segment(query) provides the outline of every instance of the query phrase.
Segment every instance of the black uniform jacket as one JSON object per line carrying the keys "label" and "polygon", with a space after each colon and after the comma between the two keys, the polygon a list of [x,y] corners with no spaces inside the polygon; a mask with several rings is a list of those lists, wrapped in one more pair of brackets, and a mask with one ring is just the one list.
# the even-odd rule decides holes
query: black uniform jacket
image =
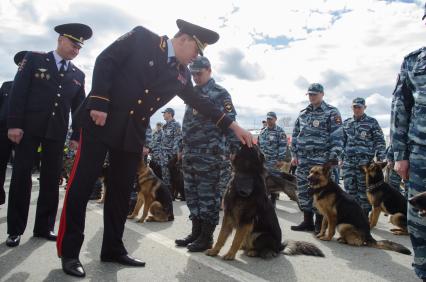
{"label": "black uniform jacket", "polygon": [[0,89],[0,132],[4,133],[7,129],[7,118],[9,99],[13,82],[11,81],[7,81],[2,84],[2,85]]}
{"label": "black uniform jacket", "polygon": [[[35,136],[46,138],[59,141],[64,141],[68,130],[69,118],[70,111],[74,112],[79,106],[85,98],[85,92],[84,88],[85,76],[83,72],[76,67],[70,62],[67,70],[63,76],[60,75],[52,52],[47,53],[27,52],[27,53],[20,66],[14,80],[11,97],[9,103],[8,128],[19,128],[23,129],[24,133],[29,133]],[[73,126],[73,134],[72,139],[78,139],[78,129]]]}
{"label": "black uniform jacket", "polygon": [[[227,128],[233,122],[226,115],[207,99],[195,94],[191,80],[190,72],[187,67],[176,63],[171,64],[167,62],[167,37],[160,37],[143,27],[139,26],[118,39],[103,51],[96,59],[93,76],[92,89],[84,103],[77,113],[75,118],[82,127],[90,130],[104,142],[114,148],[121,149],[128,152],[141,152],[145,141],[145,134],[150,118],[157,110],[168,102],[176,95],[182,98],[185,102],[213,120],[220,127]],[[89,115],[91,109],[108,113],[106,123],[103,127],[94,124]]]}

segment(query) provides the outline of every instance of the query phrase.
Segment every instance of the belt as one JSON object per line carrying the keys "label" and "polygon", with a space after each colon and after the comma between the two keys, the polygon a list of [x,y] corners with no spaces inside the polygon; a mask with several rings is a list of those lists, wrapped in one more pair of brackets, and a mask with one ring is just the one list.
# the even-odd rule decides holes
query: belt
{"label": "belt", "polygon": [[184,151],[184,153],[192,153],[209,154],[219,154],[220,151],[219,148],[185,148]]}

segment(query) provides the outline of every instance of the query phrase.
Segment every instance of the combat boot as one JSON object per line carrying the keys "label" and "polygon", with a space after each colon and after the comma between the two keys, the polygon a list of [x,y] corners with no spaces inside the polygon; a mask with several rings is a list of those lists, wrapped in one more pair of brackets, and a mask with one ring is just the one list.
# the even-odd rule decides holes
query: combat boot
{"label": "combat boot", "polygon": [[183,239],[176,239],[175,242],[176,245],[182,247],[184,247],[193,242],[200,236],[201,232],[201,221],[198,219],[192,219],[192,232],[188,236]]}
{"label": "combat boot", "polygon": [[313,216],[313,212],[304,212],[304,219],[302,223],[296,226],[291,226],[291,230],[296,231],[314,231]]}
{"label": "combat boot", "polygon": [[213,234],[216,227],[216,225],[206,222],[202,222],[202,227],[200,236],[192,243],[187,246],[187,247],[190,252],[201,252],[206,250],[212,248],[213,242]]}
{"label": "combat boot", "polygon": [[321,214],[317,213],[315,213],[315,217],[314,232],[315,234],[319,234],[320,232],[323,219],[323,216]]}

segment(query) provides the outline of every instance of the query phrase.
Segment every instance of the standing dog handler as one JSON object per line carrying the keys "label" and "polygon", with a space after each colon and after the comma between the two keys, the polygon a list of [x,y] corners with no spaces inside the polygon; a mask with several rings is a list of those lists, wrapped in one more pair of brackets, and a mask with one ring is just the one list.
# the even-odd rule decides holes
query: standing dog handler
{"label": "standing dog handler", "polygon": [[118,39],[103,51],[96,60],[93,76],[92,90],[76,115],[76,120],[82,128],[80,144],[68,186],[61,218],[57,244],[58,254],[62,261],[62,267],[65,273],[81,277],[85,276],[85,272],[79,260],[79,254],[84,238],[85,209],[94,183],[100,172],[107,152],[110,158],[110,184],[106,196],[104,210],[104,234],[100,257],[101,261],[133,266],[144,266],[145,263],[129,256],[124,246],[122,239],[128,208],[128,201],[145,140],[145,132],[151,116],[176,95],[209,118],[221,129],[231,128],[241,141],[251,146],[251,134],[240,127],[216,106],[207,99],[195,94],[187,65],[201,53],[207,44],[214,44],[220,36],[215,32],[182,20],[176,20],[179,31],[173,39],[157,35],[142,26],[138,26]]}

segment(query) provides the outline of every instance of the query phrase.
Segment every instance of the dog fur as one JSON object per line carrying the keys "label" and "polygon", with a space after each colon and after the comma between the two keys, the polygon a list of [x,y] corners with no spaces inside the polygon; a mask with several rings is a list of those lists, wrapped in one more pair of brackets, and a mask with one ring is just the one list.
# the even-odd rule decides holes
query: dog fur
{"label": "dog fur", "polygon": [[313,196],[315,205],[319,212],[324,216],[323,219],[320,232],[317,236],[320,240],[328,241],[332,239],[337,229],[341,236],[337,240],[341,243],[346,243],[353,246],[366,246],[375,248],[395,251],[403,254],[410,255],[410,250],[401,245],[388,240],[376,241],[371,235],[369,222],[367,217],[358,203],[338,185],[331,180],[330,175],[330,171],[332,167],[332,163],[327,163],[322,166],[314,166],[310,171],[308,178],[310,185],[310,191]]}
{"label": "dog fur", "polygon": [[381,211],[389,215],[390,215],[389,221],[399,228],[391,228],[391,232],[396,235],[408,235],[407,226],[407,201],[401,193],[384,181],[383,167],[387,166],[385,162],[374,162],[367,165],[361,166],[366,178],[366,191],[368,200],[372,207],[372,211],[369,216],[370,228],[376,227]]}
{"label": "dog fur", "polygon": [[178,156],[174,155],[169,161],[167,165],[170,173],[170,177],[171,191],[173,199],[173,200],[178,199],[184,201],[185,199],[184,186],[184,182],[182,168],[182,160],[178,160]]}
{"label": "dog fur", "polygon": [[[138,222],[143,223],[145,220],[149,222],[165,222],[174,220],[172,197],[169,190],[155,174],[150,167],[145,164],[142,159],[138,169],[138,188],[137,201],[133,211],[128,217],[130,219],[136,218],[143,204],[143,213]],[[152,214],[147,218],[149,212]]]}
{"label": "dog fur", "polygon": [[277,216],[274,208],[267,194],[265,179],[264,156],[256,145],[251,148],[244,146],[238,151],[233,161],[233,175],[227,190],[224,196],[224,215],[219,236],[213,248],[206,251],[206,254],[210,256],[216,256],[223,246],[234,228],[236,232],[230,249],[223,259],[228,260],[233,260],[238,250],[242,249],[246,255],[267,258],[276,257],[280,252],[291,255],[300,254],[318,256],[324,256],[321,250],[311,243],[298,241],[281,242],[282,235]]}

